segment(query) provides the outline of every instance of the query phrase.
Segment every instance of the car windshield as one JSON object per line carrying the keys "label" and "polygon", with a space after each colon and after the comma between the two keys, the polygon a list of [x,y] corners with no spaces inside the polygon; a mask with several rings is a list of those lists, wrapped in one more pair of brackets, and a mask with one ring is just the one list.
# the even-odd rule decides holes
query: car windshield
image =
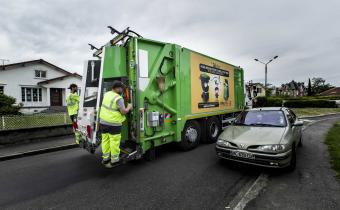
{"label": "car windshield", "polygon": [[255,126],[264,126],[281,127],[285,127],[286,125],[286,120],[282,111],[270,110],[260,110],[256,111],[245,111],[240,114],[236,119],[234,123],[234,125]]}

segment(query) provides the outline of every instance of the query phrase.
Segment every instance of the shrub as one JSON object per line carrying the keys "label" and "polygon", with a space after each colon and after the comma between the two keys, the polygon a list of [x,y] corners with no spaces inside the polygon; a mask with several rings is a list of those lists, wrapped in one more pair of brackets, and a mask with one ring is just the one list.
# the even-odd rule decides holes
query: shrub
{"label": "shrub", "polygon": [[0,115],[15,115],[20,114],[19,112],[20,106],[18,106],[14,105],[16,100],[15,99],[15,98],[2,94],[0,94]]}
{"label": "shrub", "polygon": [[252,106],[255,107],[281,107],[283,102],[284,101],[280,98],[264,97],[256,97],[256,101],[255,105]]}
{"label": "shrub", "polygon": [[267,107],[281,107],[283,104],[283,100],[278,98],[267,98],[267,103],[264,105]]}
{"label": "shrub", "polygon": [[330,108],[336,108],[337,106],[335,101],[332,101],[320,99],[316,99],[312,100],[288,100],[284,102],[284,106],[286,107],[293,108]]}

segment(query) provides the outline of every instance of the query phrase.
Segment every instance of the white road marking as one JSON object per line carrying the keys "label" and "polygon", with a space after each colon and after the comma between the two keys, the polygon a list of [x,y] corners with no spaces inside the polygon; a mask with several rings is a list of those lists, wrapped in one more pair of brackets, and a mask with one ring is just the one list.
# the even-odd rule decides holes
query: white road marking
{"label": "white road marking", "polygon": [[228,206],[224,207],[227,209],[239,210],[243,210],[249,201],[250,201],[257,197],[257,196],[263,188],[267,185],[268,179],[268,175],[263,173],[262,172],[250,187],[248,185],[243,188],[245,189],[241,189],[239,194],[230,202]]}

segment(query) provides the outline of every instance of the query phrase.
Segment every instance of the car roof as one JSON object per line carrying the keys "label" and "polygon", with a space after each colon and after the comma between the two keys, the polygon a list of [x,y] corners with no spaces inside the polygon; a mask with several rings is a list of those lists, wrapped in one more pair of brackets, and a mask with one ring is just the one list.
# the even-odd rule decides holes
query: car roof
{"label": "car roof", "polygon": [[277,111],[284,110],[287,108],[283,107],[261,107],[257,108],[253,108],[248,110],[249,111]]}

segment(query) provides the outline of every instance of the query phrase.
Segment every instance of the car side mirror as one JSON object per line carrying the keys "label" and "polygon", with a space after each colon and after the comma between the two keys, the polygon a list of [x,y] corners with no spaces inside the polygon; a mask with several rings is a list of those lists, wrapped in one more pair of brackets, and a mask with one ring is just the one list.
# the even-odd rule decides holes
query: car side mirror
{"label": "car side mirror", "polygon": [[293,126],[303,126],[304,122],[303,124],[303,121],[295,121],[295,123],[293,123]]}

